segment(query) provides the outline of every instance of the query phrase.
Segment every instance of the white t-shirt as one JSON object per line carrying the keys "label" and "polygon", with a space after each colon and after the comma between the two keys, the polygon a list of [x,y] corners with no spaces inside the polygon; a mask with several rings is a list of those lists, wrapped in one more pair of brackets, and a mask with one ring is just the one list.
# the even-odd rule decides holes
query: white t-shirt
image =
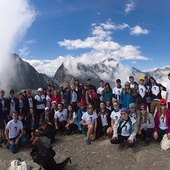
{"label": "white t-shirt", "polygon": [[163,130],[168,129],[168,128],[166,124],[166,117],[165,117],[162,115],[161,115],[159,120],[160,120],[159,128]]}
{"label": "white t-shirt", "polygon": [[108,126],[107,117],[104,113],[104,116],[102,113],[101,116],[102,127],[107,126]]}
{"label": "white t-shirt", "polygon": [[28,97],[29,107],[32,108],[33,108],[33,101],[32,97]]}
{"label": "white t-shirt", "polygon": [[121,110],[117,111],[112,111],[110,117],[110,118],[114,120],[115,123],[118,119],[119,121],[119,119],[121,115],[120,112],[121,114]]}
{"label": "white t-shirt", "polygon": [[55,110],[54,117],[56,120],[57,118],[59,122],[66,121],[67,119],[67,109],[63,109],[62,112],[56,111]]}
{"label": "white t-shirt", "polygon": [[114,87],[112,91],[112,93],[116,95],[116,99],[119,103],[119,98],[122,91],[123,87],[117,88],[119,87]]}
{"label": "white t-shirt", "polygon": [[87,123],[95,124],[94,123],[96,118],[97,119],[98,118],[97,114],[98,113],[94,112],[90,115],[90,114],[87,113],[89,112],[85,112],[82,117],[82,121],[83,120]]}
{"label": "white t-shirt", "polygon": [[16,123],[15,124],[14,120],[11,120],[7,123],[6,128],[7,129],[9,130],[9,139],[17,137],[20,133],[21,129],[23,129],[23,125],[21,121],[19,120],[18,119]]}
{"label": "white t-shirt", "polygon": [[153,94],[157,96],[160,91],[159,86],[155,85],[152,85],[151,89],[152,93]]}
{"label": "white t-shirt", "polygon": [[170,102],[170,82],[169,82],[166,87],[166,91],[168,94],[167,102]]}
{"label": "white t-shirt", "polygon": [[[43,101],[45,98],[46,97],[42,94],[43,95],[37,95],[35,96],[35,100],[39,101]],[[39,109],[45,109],[45,104],[44,103],[36,105],[36,108]]]}
{"label": "white t-shirt", "polygon": [[144,85],[139,84],[138,88],[140,96],[143,98],[144,97],[146,93],[146,89]]}
{"label": "white t-shirt", "polygon": [[[121,135],[124,136],[130,136],[130,123],[128,121],[125,126],[121,129]],[[121,127],[124,125],[125,121],[121,124]]]}
{"label": "white t-shirt", "polygon": [[50,109],[50,102],[51,100],[50,96],[47,95],[46,98],[46,107],[49,107]]}
{"label": "white t-shirt", "polygon": [[100,87],[97,89],[97,93],[101,95],[100,98],[101,102],[103,100],[102,97],[102,93],[105,87]]}
{"label": "white t-shirt", "polygon": [[72,119],[68,118],[68,122],[70,123],[71,122],[74,120],[74,124],[77,124],[77,115],[74,111],[73,113],[73,115]]}

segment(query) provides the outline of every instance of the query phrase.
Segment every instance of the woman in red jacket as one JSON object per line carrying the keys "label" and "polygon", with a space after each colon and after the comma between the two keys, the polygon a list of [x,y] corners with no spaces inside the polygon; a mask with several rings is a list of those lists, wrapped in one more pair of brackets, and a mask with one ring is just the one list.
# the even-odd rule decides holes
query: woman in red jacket
{"label": "woman in red jacket", "polygon": [[160,108],[156,113],[154,120],[155,122],[154,135],[155,141],[156,139],[159,143],[162,139],[164,134],[168,134],[167,135],[170,140],[170,109],[167,109],[166,104],[166,100],[162,98],[160,101]]}
{"label": "woman in red jacket", "polygon": [[53,92],[53,96],[51,98],[50,102],[50,106],[52,106],[52,102],[55,101],[57,102],[57,104],[61,103],[61,98],[58,92],[56,90]]}

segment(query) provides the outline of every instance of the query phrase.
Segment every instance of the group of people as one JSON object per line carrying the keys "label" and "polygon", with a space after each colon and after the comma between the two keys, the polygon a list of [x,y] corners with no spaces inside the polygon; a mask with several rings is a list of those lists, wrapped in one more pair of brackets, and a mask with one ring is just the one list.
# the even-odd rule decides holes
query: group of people
{"label": "group of people", "polygon": [[[16,95],[13,89],[10,90],[9,97],[5,97],[5,91],[0,89],[0,129],[2,141],[10,149],[12,153],[16,153],[18,150],[18,146],[34,146],[37,140],[41,140],[48,143],[52,143],[55,139],[55,135],[71,135],[77,133],[85,134],[86,136],[85,143],[89,144],[94,140],[99,138],[103,135],[107,135],[110,139],[111,144],[117,144],[121,147],[127,144],[128,147],[133,147],[135,144],[137,139],[144,141],[145,146],[149,144],[152,137],[159,142],[161,141],[164,134],[170,139],[170,73],[168,73],[167,87],[165,87],[159,83],[152,77],[140,76],[138,84],[135,80],[133,76],[129,76],[129,80],[122,86],[120,78],[116,80],[116,86],[112,88],[109,83],[106,83],[102,80],[99,81],[99,87],[94,86],[91,79],[87,79],[87,84],[84,85],[77,80],[73,82],[66,82],[64,86],[60,86],[58,90],[53,86],[49,85],[44,89],[38,87],[37,94],[33,95],[31,89],[24,90]],[[162,99],[162,90],[166,91],[166,96]]]}

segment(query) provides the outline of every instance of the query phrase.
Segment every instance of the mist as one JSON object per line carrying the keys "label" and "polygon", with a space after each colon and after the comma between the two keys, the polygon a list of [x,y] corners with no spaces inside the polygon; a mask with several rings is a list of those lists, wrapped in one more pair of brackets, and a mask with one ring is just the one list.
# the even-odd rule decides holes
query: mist
{"label": "mist", "polygon": [[23,37],[26,33],[27,29],[31,26],[37,15],[37,14],[34,7],[32,6],[28,0],[14,0],[16,1],[10,0],[0,0],[0,49],[1,47],[0,54],[0,69],[1,67],[0,76],[0,89],[4,89],[7,94],[9,90],[9,89],[13,88],[12,86],[13,82],[17,76],[15,72],[15,64],[12,56],[16,46],[20,43]]}

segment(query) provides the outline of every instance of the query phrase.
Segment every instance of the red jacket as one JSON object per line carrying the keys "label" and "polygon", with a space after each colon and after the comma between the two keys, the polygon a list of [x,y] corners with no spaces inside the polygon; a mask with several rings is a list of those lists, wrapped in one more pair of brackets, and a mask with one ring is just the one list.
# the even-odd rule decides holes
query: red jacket
{"label": "red jacket", "polygon": [[52,96],[50,102],[50,106],[52,106],[52,102],[55,101],[57,102],[58,103],[56,104],[61,103],[61,97],[59,96]]}

